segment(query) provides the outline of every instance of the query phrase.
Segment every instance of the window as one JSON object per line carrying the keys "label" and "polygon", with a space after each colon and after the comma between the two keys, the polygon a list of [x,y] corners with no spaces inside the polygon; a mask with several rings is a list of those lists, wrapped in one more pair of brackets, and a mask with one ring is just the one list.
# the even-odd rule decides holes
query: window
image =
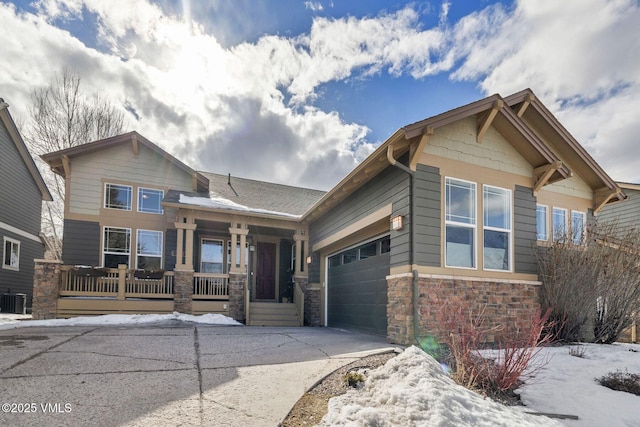
{"label": "window", "polygon": [[202,239],[201,244],[201,261],[200,272],[207,273],[223,273],[223,240]]}
{"label": "window", "polygon": [[157,214],[162,214],[163,210],[161,204],[162,200],[164,197],[164,191],[162,190],[149,189],[140,187],[138,190],[138,212]]}
{"label": "window", "polygon": [[359,259],[362,260],[372,257],[377,255],[377,247],[378,241],[374,241],[360,247],[359,252]]}
{"label": "window", "polygon": [[105,192],[104,207],[112,209],[126,210],[130,211],[132,208],[132,186],[113,184],[107,183],[105,186]]}
{"label": "window", "polygon": [[484,234],[483,245],[483,268],[487,270],[510,270],[511,213],[511,191],[509,190],[485,185],[483,188]]}
{"label": "window", "polygon": [[553,207],[553,239],[556,240],[561,239],[565,237],[567,232],[567,209],[557,208]]}
{"label": "window", "polygon": [[354,262],[358,260],[358,252],[357,248],[355,248],[350,250],[343,253],[343,264],[346,264]]}
{"label": "window", "polygon": [[4,251],[3,252],[3,261],[2,268],[12,270],[19,271],[20,241],[12,239],[8,237],[4,237],[3,242]]}
{"label": "window", "polygon": [[476,268],[475,244],[476,224],[476,184],[470,182],[449,178],[445,178],[445,189],[445,265],[450,267]]}
{"label": "window", "polygon": [[571,224],[572,235],[572,239],[574,244],[580,244],[584,243],[584,239],[586,223],[586,213],[577,211],[572,211]]}
{"label": "window", "polygon": [[104,227],[103,244],[103,266],[109,268],[116,268],[120,264],[124,264],[129,265],[130,249],[131,229],[126,228],[108,227]]}
{"label": "window", "polygon": [[537,227],[537,240],[546,241],[548,240],[548,207],[544,205],[537,205],[536,215]]}
{"label": "window", "polygon": [[138,269],[158,270],[162,268],[162,257],[163,235],[162,231],[144,230],[137,230],[137,253],[136,264]]}

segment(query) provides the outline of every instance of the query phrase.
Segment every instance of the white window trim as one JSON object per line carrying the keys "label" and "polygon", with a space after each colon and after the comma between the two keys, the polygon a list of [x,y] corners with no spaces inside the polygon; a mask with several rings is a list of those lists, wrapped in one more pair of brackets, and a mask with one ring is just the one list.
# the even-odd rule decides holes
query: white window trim
{"label": "white window trim", "polygon": [[224,267],[226,266],[225,257],[225,249],[226,247],[224,239],[208,237],[200,237],[199,256],[199,262],[200,272],[204,271],[202,267],[204,262],[211,262],[209,261],[203,261],[202,254],[202,245],[204,241],[213,241],[220,242],[222,250],[222,255],[221,270],[224,274]]}
{"label": "white window trim", "polygon": [[[142,213],[157,215],[164,215],[164,210],[161,204],[162,200],[164,197],[164,190],[160,189],[145,187],[137,187],[137,212]],[[147,211],[141,210],[141,202],[142,198],[140,193],[145,190],[159,192],[161,193],[160,207],[160,211],[158,212]]]}
{"label": "white window trim", "polygon": [[[483,259],[483,271],[508,272],[513,272],[513,267],[514,248],[513,239],[513,222],[514,222],[513,194],[511,190],[505,188],[484,184],[483,185],[482,199],[483,207],[482,225],[483,227],[482,239]],[[486,226],[484,223],[484,188],[492,188],[507,192],[509,196],[509,213],[510,229],[504,229],[496,227]],[[509,237],[508,241],[509,247],[509,258],[508,269],[490,269],[484,267],[484,252],[485,248],[484,243],[484,230],[503,232],[508,233]]]}
{"label": "white window trim", "polygon": [[[2,267],[4,269],[15,271],[19,271],[20,261],[20,251],[21,241],[8,237],[4,236],[3,239]],[[17,245],[17,266],[15,267],[10,264],[5,264],[6,248],[7,242],[9,242],[13,245]]]}
{"label": "white window trim", "polygon": [[541,204],[537,204],[536,207],[536,220],[537,218],[537,211],[538,207],[544,207],[546,212],[545,213],[545,222],[546,236],[543,240],[538,237],[537,230],[537,226],[536,229],[537,241],[548,241],[550,236],[549,229],[549,222],[550,224],[549,217],[549,206],[547,205]]}
{"label": "white window trim", "polygon": [[[161,230],[140,229],[136,229],[136,257],[135,261],[136,269],[138,269],[138,256],[155,257],[160,258],[160,269],[162,269],[164,264],[164,234]],[[160,255],[140,253],[138,250],[139,234],[141,232],[147,232],[160,233]]]}
{"label": "white window trim", "polygon": [[554,242],[556,239],[556,231],[555,216],[555,212],[556,210],[561,211],[564,213],[564,225],[565,229],[563,230],[563,234],[567,235],[566,234],[569,228],[568,211],[568,209],[564,208],[556,207],[552,207],[551,217],[552,221],[551,222],[552,224],[551,237]]}
{"label": "white window trim", "polygon": [[[119,211],[132,211],[133,207],[133,187],[132,185],[113,183],[109,182],[105,182],[104,186],[103,203],[103,208],[108,209]],[[130,208],[124,209],[116,208],[107,206],[107,186],[109,185],[127,187],[130,189],[131,193],[131,206],[128,207]]]}
{"label": "white window trim", "polygon": [[[130,268],[131,262],[131,255],[132,233],[132,229],[127,227],[107,226],[103,226],[102,232],[101,259],[103,268],[105,264],[105,254],[118,255],[129,255],[129,261],[126,267]],[[105,251],[105,233],[107,228],[114,229],[125,230],[129,230],[129,245],[127,253],[121,252],[115,252]]]}
{"label": "white window trim", "polygon": [[581,211],[571,210],[571,224],[570,226],[572,231],[571,232],[572,242],[573,240],[573,218],[574,214],[578,214],[582,216],[582,228],[581,233],[582,231],[582,236],[586,236],[587,221],[587,217],[586,212]]}
{"label": "white window trim", "polygon": [[[468,270],[478,270],[478,232],[477,228],[478,218],[478,193],[477,188],[478,186],[476,182],[466,180],[453,177],[445,176],[444,182],[443,201],[445,206],[443,211],[444,213],[445,224],[444,231],[444,263],[446,268],[452,268]],[[474,213],[473,211],[474,224],[468,224],[447,220],[446,192],[447,180],[453,180],[468,183],[473,185],[475,197],[474,204]],[[447,264],[447,252],[446,248],[447,242],[447,225],[459,226],[473,229],[474,242],[473,247],[473,258],[474,267],[451,266]]]}

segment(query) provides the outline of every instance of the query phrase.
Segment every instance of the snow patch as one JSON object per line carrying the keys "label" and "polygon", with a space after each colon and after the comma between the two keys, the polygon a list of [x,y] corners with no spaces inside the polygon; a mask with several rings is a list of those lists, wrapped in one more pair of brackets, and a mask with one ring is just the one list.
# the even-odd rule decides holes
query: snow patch
{"label": "snow patch", "polygon": [[422,426],[428,425],[469,426],[559,426],[558,422],[548,418],[530,415],[514,408],[502,405],[456,384],[442,369],[440,365],[435,359],[413,345],[383,366],[371,372],[362,389],[352,390],[346,394],[330,399],[328,412],[321,422],[321,426]]}
{"label": "snow patch", "polygon": [[216,195],[212,191],[209,198],[203,197],[197,197],[180,194],[179,202],[185,204],[193,205],[217,209],[221,209],[241,211],[253,213],[267,214],[272,215],[283,216],[291,218],[299,218],[302,216],[288,213],[248,207],[237,203],[225,198]]}
{"label": "snow patch", "polygon": [[219,314],[192,315],[175,312],[171,314],[149,314],[133,315],[115,314],[87,317],[79,317],[64,319],[36,320],[20,320],[11,318],[4,315],[0,317],[0,330],[34,326],[43,327],[68,326],[101,326],[124,325],[136,325],[149,324],[171,320],[216,325],[240,325],[242,324],[229,317]]}

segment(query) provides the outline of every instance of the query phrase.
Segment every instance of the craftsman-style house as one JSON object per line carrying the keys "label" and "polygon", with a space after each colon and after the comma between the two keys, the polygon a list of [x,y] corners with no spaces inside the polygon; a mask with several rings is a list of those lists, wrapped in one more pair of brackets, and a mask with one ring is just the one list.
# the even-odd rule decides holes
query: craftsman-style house
{"label": "craftsman-style house", "polygon": [[529,89],[507,97],[495,95],[399,129],[329,192],[324,192],[195,171],[135,132],[42,156],[54,171],[66,179],[65,232],[56,316],[69,316],[83,313],[187,311],[195,313],[222,312],[249,324],[310,324],[356,329],[386,335],[390,341],[405,343],[432,330],[432,297],[472,293],[485,303],[493,322],[499,323],[537,307],[539,284],[532,246],[553,239],[553,230],[580,229],[608,203],[626,198],[622,190],[597,164]]}

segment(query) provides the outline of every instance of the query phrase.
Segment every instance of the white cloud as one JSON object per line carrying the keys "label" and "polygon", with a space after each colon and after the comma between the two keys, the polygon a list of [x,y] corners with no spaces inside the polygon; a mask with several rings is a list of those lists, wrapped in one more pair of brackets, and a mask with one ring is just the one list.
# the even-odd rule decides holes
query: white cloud
{"label": "white cloud", "polygon": [[[191,22],[187,16],[170,15],[160,7],[145,0],[41,0],[35,14],[16,12],[13,6],[0,2],[0,22],[4,30],[0,56],[14,60],[0,62],[0,93],[11,103],[12,113],[25,115],[31,89],[46,84],[51,74],[66,65],[77,69],[87,87],[98,89],[115,102],[136,112],[140,119],[129,113],[132,127],[197,169],[327,189],[338,181],[375,148],[366,138],[369,130],[363,123],[348,123],[335,112],[319,110],[313,103],[325,83],[384,74],[421,79],[449,72],[452,79],[476,81],[484,92],[507,94],[530,86],[616,179],[638,180],[639,164],[630,159],[616,162],[615,153],[633,150],[638,129],[632,113],[639,110],[640,50],[635,26],[640,20],[638,3],[631,0],[588,0],[519,2],[509,8],[496,4],[449,24],[450,1],[441,3],[438,27],[422,28],[419,12],[411,6],[362,18],[315,18],[309,32],[296,37],[265,35],[251,43],[243,42],[225,48],[205,25]],[[95,50],[54,25],[83,18],[85,26],[97,25]]]}
{"label": "white cloud", "polygon": [[[640,39],[637,35],[637,28],[640,21],[640,6],[634,0],[571,0],[559,2],[554,0],[526,1],[520,0],[511,11],[499,5],[492,6],[464,18],[453,29],[455,56],[462,64],[451,74],[454,79],[478,81],[484,92],[509,94],[530,86],[614,179],[639,181],[640,160],[635,141],[639,125],[632,112],[640,111]],[[634,156],[620,157],[625,152]]]}
{"label": "white cloud", "polygon": [[324,10],[324,9],[323,5],[319,2],[317,2],[305,1],[304,4],[306,9],[316,12]]}

